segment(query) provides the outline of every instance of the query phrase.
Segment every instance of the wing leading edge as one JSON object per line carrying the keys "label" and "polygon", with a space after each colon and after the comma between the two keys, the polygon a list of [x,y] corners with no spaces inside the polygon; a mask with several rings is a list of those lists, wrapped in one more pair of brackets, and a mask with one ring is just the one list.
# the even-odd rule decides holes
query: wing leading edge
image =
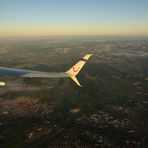
{"label": "wing leading edge", "polygon": [[[88,59],[92,56],[92,54],[88,54],[84,56],[83,59],[78,62],[71,68],[68,71],[64,72],[46,72],[38,71],[26,70],[22,70],[10,68],[0,67],[0,77],[6,76],[17,77],[21,77],[38,78],[59,78],[70,77],[77,85],[81,87],[81,86],[76,77],[76,76],[80,71],[85,64]],[[5,82],[0,82],[0,86],[5,86]]]}

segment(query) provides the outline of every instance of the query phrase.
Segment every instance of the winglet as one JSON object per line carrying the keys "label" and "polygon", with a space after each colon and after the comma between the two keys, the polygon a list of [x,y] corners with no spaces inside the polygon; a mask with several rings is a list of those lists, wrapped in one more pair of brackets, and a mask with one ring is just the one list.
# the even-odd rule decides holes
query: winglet
{"label": "winglet", "polygon": [[71,76],[70,78],[79,86],[82,87],[81,85],[75,76]]}
{"label": "winglet", "polygon": [[78,61],[74,66],[67,71],[66,70],[66,75],[67,73],[74,82],[75,80],[75,82],[78,86],[82,87],[75,76],[77,75],[85,64],[86,62],[93,54],[88,54],[84,56],[82,60]]}

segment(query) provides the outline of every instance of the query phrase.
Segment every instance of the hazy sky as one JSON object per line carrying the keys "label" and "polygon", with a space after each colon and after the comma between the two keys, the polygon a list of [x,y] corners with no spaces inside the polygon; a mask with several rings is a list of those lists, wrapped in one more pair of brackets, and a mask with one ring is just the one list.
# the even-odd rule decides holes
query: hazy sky
{"label": "hazy sky", "polygon": [[148,0],[0,0],[0,36],[31,35],[148,35]]}

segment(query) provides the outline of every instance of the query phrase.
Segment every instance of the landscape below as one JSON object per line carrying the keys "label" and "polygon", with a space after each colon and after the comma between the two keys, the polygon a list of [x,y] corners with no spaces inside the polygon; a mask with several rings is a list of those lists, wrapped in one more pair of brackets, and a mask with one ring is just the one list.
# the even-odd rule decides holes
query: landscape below
{"label": "landscape below", "polygon": [[0,88],[0,148],[13,147],[13,148],[26,147],[73,147],[131,147],[135,148],[144,147],[148,147],[148,40],[121,40],[115,41],[101,40],[97,38],[69,38],[64,39],[48,38],[29,40],[0,40],[0,66],[22,69],[26,69],[53,72],[57,72],[66,71],[86,54],[90,53],[94,55],[88,62],[77,77],[83,87],[78,87],[70,78],[61,79],[15,78],[5,77],[0,79],[6,82],[7,86]]}

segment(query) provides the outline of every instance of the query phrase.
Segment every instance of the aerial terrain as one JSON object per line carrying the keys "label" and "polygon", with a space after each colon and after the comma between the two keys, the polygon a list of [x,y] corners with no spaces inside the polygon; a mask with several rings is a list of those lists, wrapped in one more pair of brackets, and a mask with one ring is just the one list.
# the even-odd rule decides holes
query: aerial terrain
{"label": "aerial terrain", "polygon": [[67,70],[83,57],[86,54],[94,54],[81,71],[77,77],[83,87],[79,87],[69,78],[48,79],[44,78],[20,78],[6,77],[0,78],[0,81],[6,81],[6,87],[0,87],[0,147],[5,148],[9,147],[14,148],[26,147],[35,148],[73,147],[122,147],[143,148],[148,147],[148,40],[144,39],[115,39],[111,40],[97,37],[57,37],[29,38],[7,39],[0,39],[0,66],[5,67],[52,72],[62,72]]}

